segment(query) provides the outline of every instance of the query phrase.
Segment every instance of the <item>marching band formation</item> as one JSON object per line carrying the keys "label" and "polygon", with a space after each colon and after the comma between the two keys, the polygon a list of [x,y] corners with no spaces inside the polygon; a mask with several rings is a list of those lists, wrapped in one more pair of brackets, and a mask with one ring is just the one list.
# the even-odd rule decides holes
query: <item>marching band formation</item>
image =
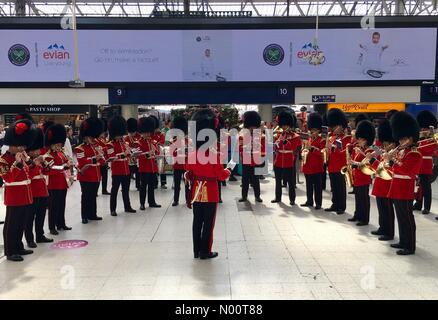
{"label": "marching band formation", "polygon": [[[297,119],[292,113],[282,112],[278,115],[271,148],[267,133],[256,134],[261,128],[261,116],[255,111],[247,111],[243,117],[243,129],[239,134],[237,144],[242,170],[242,190],[239,202],[248,202],[249,188],[253,189],[256,202],[262,202],[260,182],[262,174],[257,170],[267,166],[267,153],[274,152],[275,196],[271,203],[282,202],[282,187],[287,186],[290,206],[295,206],[296,161],[301,161],[301,170],[305,177],[307,199],[301,206],[321,210],[327,171],[331,189],[331,204],[325,211],[340,215],[346,212],[347,189],[351,187],[355,202],[354,214],[349,220],[359,226],[369,225],[370,216],[370,194],[375,197],[378,211],[379,228],[371,232],[382,241],[394,240],[395,220],[397,216],[400,242],[391,245],[400,256],[414,254],[416,246],[416,229],[413,210],[422,210],[423,215],[430,213],[432,197],[431,184],[433,156],[438,150],[437,118],[429,111],[421,111],[416,119],[406,112],[390,112],[377,128],[363,116],[357,117],[355,130],[350,130],[346,116],[340,109],[331,109],[323,116],[317,113],[308,114],[306,131],[297,130]],[[91,117],[83,121],[80,127],[80,137],[83,143],[75,148],[76,160],[67,156],[63,149],[66,138],[65,126],[48,122],[41,127],[36,126],[28,114],[18,114],[15,122],[6,130],[5,143],[10,149],[0,157],[0,175],[4,181],[4,203],[6,207],[6,217],[3,231],[5,255],[9,261],[23,261],[23,256],[32,253],[37,244],[54,241],[45,236],[44,225],[47,210],[50,235],[57,236],[58,232],[71,230],[64,217],[68,190],[75,179],[75,170],[81,189],[81,216],[83,224],[100,220],[96,200],[101,182],[102,193],[110,195],[110,216],[117,216],[117,198],[120,187],[125,212],[133,213],[129,191],[132,179],[139,193],[140,210],[145,210],[146,200],[150,208],[162,207],[155,201],[155,190],[159,184],[166,189],[166,177],[160,169],[164,160],[165,135],[161,133],[158,119],[152,116],[126,120],[120,116],[115,116],[106,123],[98,118]],[[223,122],[215,112],[209,109],[200,109],[190,119],[196,123],[196,137],[204,128],[215,132],[204,141],[193,141],[188,134],[188,120],[182,117],[173,118],[173,128],[179,130],[182,136],[172,136],[170,141],[174,146],[171,156],[173,168],[174,194],[172,206],[178,206],[183,181],[186,206],[193,209],[193,250],[195,258],[206,259],[217,257],[218,253],[212,251],[213,232],[222,182],[228,179],[235,166],[221,147],[220,132]],[[107,193],[107,177],[111,170],[111,191]],[[206,149],[202,147],[206,141],[214,147]],[[22,239],[24,235],[29,250],[25,248]],[[202,161],[205,156],[217,161]]]}

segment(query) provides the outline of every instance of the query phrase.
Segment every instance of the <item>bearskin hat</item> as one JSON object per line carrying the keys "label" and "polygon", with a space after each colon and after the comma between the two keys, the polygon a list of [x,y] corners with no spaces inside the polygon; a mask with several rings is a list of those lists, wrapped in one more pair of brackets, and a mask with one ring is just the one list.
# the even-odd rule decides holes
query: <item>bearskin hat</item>
{"label": "bearskin hat", "polygon": [[67,138],[67,135],[66,130],[64,125],[60,124],[55,124],[46,129],[44,137],[45,146],[49,146],[55,144],[60,143],[64,144]]}
{"label": "bearskin hat", "polygon": [[332,128],[337,126],[341,126],[345,129],[348,125],[348,122],[344,112],[339,109],[335,108],[330,110],[329,110],[327,114],[327,122],[328,126]]}
{"label": "bearskin hat", "polygon": [[33,118],[29,113],[25,112],[20,113],[16,114],[15,119],[16,121],[25,119],[30,120],[33,124],[34,122]]}
{"label": "bearskin hat", "polygon": [[417,116],[417,121],[421,129],[422,128],[428,128],[431,126],[433,126],[436,130],[437,126],[437,120],[436,116],[430,111],[428,110],[424,110],[420,112],[419,112]]}
{"label": "bearskin hat", "polygon": [[159,129],[160,127],[160,120],[154,115],[150,115],[148,116],[154,120],[154,126],[155,126],[154,130]]}
{"label": "bearskin hat", "polygon": [[254,127],[259,128],[261,124],[261,118],[258,112],[254,111],[246,111],[243,116],[244,126],[246,128]]}
{"label": "bearskin hat", "polygon": [[376,134],[374,126],[369,120],[364,120],[360,121],[356,129],[356,138],[362,138],[366,140],[367,141],[367,145],[369,146],[373,145],[375,138]]}
{"label": "bearskin hat", "polygon": [[377,132],[378,138],[380,142],[388,142],[390,143],[395,142],[395,141],[392,135],[392,131],[390,121],[386,119],[384,119],[379,125]]}
{"label": "bearskin hat", "polygon": [[317,129],[321,130],[323,123],[323,119],[319,113],[315,112],[313,113],[312,113],[308,116],[307,125],[308,129]]}
{"label": "bearskin hat", "polygon": [[420,129],[418,124],[416,120],[413,116],[408,113],[403,111],[399,111],[392,116],[391,119],[392,134],[395,140],[398,141],[403,138],[408,137],[413,137],[414,142],[417,142],[419,138],[419,133]]}
{"label": "bearskin hat", "polygon": [[188,123],[187,119],[181,116],[174,117],[172,125],[174,129],[178,129],[182,131],[186,134],[187,134],[188,130]]}
{"label": "bearskin hat", "polygon": [[[220,120],[213,112],[213,111],[207,108],[203,108],[195,112],[192,116],[191,120],[196,122],[196,134],[197,136],[199,132],[204,129],[210,129],[215,130],[217,135],[217,133],[220,125]],[[203,145],[206,141],[196,141],[196,148],[198,148]]]}
{"label": "bearskin hat", "polygon": [[295,127],[294,123],[295,123],[293,115],[291,112],[283,111],[278,115],[278,119],[277,121],[279,126],[281,127],[286,125],[288,126]]}
{"label": "bearskin hat", "polygon": [[32,144],[35,136],[34,137],[35,132],[33,130],[33,123],[27,119],[22,119],[24,120],[19,120],[10,125],[6,130],[4,140],[4,144],[8,146],[28,146]]}
{"label": "bearskin hat", "polygon": [[79,135],[81,139],[88,136],[88,137],[92,137],[97,138],[100,136],[103,131],[103,123],[96,117],[91,117],[86,119],[81,123],[79,131]]}
{"label": "bearskin hat", "polygon": [[398,112],[398,110],[394,109],[390,109],[392,110],[387,111],[385,115],[385,118],[389,120],[393,117],[392,116]]}
{"label": "bearskin hat", "polygon": [[49,127],[50,127],[56,123],[50,120],[46,120],[48,121],[44,121],[44,123],[43,123],[41,128],[43,131],[43,133],[45,133]]}
{"label": "bearskin hat", "polygon": [[103,118],[99,119],[101,121],[102,125],[102,133],[105,132],[109,131],[108,130],[108,121],[105,119],[101,119]]}
{"label": "bearskin hat", "polygon": [[363,114],[359,114],[356,116],[354,122],[355,120],[355,127],[357,127],[360,122],[364,120],[369,120],[367,116],[366,115],[362,113]]}
{"label": "bearskin hat", "polygon": [[121,116],[118,116],[118,115],[111,118],[108,123],[108,128],[110,139],[114,139],[115,137],[122,136],[126,135],[127,131],[127,124],[125,119]]}
{"label": "bearskin hat", "polygon": [[38,127],[33,127],[34,133],[34,138],[33,143],[29,146],[28,146],[27,150],[30,151],[38,150],[44,147],[44,133],[42,129]]}
{"label": "bearskin hat", "polygon": [[133,133],[137,132],[138,128],[138,120],[134,118],[129,118],[127,121],[127,130],[129,133]]}
{"label": "bearskin hat", "polygon": [[151,117],[143,117],[138,120],[138,132],[141,133],[153,133],[155,130],[155,122],[153,118]]}

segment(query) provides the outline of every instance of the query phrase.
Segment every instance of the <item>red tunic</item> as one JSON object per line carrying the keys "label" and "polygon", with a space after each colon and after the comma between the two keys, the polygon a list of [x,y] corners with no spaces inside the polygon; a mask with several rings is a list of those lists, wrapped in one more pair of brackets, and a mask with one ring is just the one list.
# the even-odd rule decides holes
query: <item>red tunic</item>
{"label": "red tunic", "polygon": [[105,158],[107,158],[107,142],[106,138],[97,138],[95,144],[95,146],[97,150],[102,152]]}
{"label": "red tunic", "polygon": [[115,158],[111,162],[111,168],[112,176],[123,176],[130,175],[129,164],[129,159],[130,157],[125,154],[127,150],[127,144],[122,140],[117,140],[107,143],[106,147],[108,159]]}
{"label": "red tunic", "polygon": [[[224,168],[221,163],[213,163],[209,162],[201,165],[197,160],[195,164],[188,163],[186,167],[187,171],[185,177],[191,186],[191,202],[211,202],[215,203],[219,202],[218,181],[225,181],[230,175],[230,171]],[[194,159],[198,154],[191,154],[188,158]]]}
{"label": "red tunic", "polygon": [[414,200],[414,196],[416,177],[420,171],[422,163],[422,157],[421,153],[411,148],[407,148],[398,152],[396,160],[392,168],[392,176],[391,185],[389,190],[388,197],[392,199],[407,200]]}
{"label": "red tunic", "polygon": [[159,154],[159,152],[156,148],[152,139],[150,138],[146,139],[142,138],[138,141],[141,154],[142,153],[148,153],[146,154],[142,154],[138,157],[139,169],[139,173],[158,173],[158,168],[155,156]]}
{"label": "red tunic", "polygon": [[[387,198],[388,194],[391,184],[391,180],[385,180],[381,178],[376,175],[375,180],[374,178],[374,183],[372,191],[372,195],[376,197],[385,198]],[[375,170],[377,169],[381,161],[381,156],[379,156],[373,163],[371,166]]]}
{"label": "red tunic", "polygon": [[76,147],[75,151],[77,155],[78,165],[79,172],[77,176],[78,180],[84,182],[100,182],[101,177],[100,166],[104,164],[105,162],[103,158],[96,160],[96,156],[99,155],[99,151],[97,150],[95,145],[87,144],[84,143]]}
{"label": "red tunic", "polygon": [[433,156],[435,152],[437,149],[437,145],[434,139],[432,138],[428,138],[430,139],[425,139],[418,142],[419,146],[417,149],[421,154],[423,159],[422,164],[420,171],[420,174],[431,175],[433,171]]}
{"label": "red tunic", "polygon": [[[124,138],[124,140],[127,144],[130,149],[131,153],[136,153],[140,151],[140,145],[138,141],[141,137],[141,136],[136,133],[137,134],[131,135],[126,135]],[[129,163],[129,165],[133,166],[137,165],[137,159],[131,157]]]}
{"label": "red tunic", "polygon": [[[347,145],[351,142],[351,136],[341,135],[340,136],[332,135],[329,139],[329,145],[328,168],[328,173],[338,173],[341,171],[342,167],[346,165],[346,149]],[[342,149],[339,149],[336,145],[336,139],[340,139],[342,143]]]}
{"label": "red tunic", "polygon": [[185,170],[186,166],[187,159],[188,141],[189,141],[187,136],[186,135],[185,139],[176,139],[173,144],[173,148],[174,148],[172,156],[173,158],[173,169],[176,170]]}
{"label": "red tunic", "polygon": [[49,150],[46,155],[48,161],[52,160],[53,164],[47,172],[48,178],[49,176],[48,183],[48,190],[64,190],[68,189],[67,177],[65,171],[68,169],[67,164],[68,160],[64,153],[57,151]]}
{"label": "red tunic", "polygon": [[311,147],[307,155],[306,163],[302,165],[304,166],[302,170],[304,174],[315,174],[324,172],[324,167],[322,150],[323,150],[325,146],[325,140],[318,136],[316,139],[310,138],[309,143]]}
{"label": "red tunic", "polygon": [[290,130],[289,132],[284,132],[278,136],[277,140],[274,146],[275,153],[274,166],[281,168],[290,168],[294,166],[294,157],[295,159],[294,153],[301,145],[301,141],[300,136]]}
{"label": "red tunic", "polygon": [[4,182],[4,204],[7,206],[23,206],[33,204],[33,198],[31,186],[31,180],[29,174],[29,168],[25,163],[21,169],[14,166],[15,156],[9,152],[7,152],[0,157],[0,174]]}
{"label": "red tunic", "polygon": [[[353,185],[356,187],[364,186],[366,185],[370,185],[372,182],[371,176],[363,173],[360,168],[353,168],[352,172],[353,174]],[[355,150],[352,160],[356,162],[362,162],[363,159],[365,159],[366,154],[371,153],[375,150],[371,149],[367,149],[356,147]],[[358,150],[356,149],[360,149],[360,151]]]}
{"label": "red tunic", "polygon": [[29,168],[29,175],[31,179],[31,186],[33,198],[39,198],[48,197],[48,190],[47,185],[46,178],[43,172],[48,172],[48,170],[42,169],[44,168],[40,165],[31,165]]}
{"label": "red tunic", "polygon": [[266,138],[262,133],[254,137],[253,135],[248,136],[242,135],[239,136],[239,151],[241,159],[241,164],[250,166],[254,167],[263,165],[265,159],[264,158],[266,154],[266,148],[265,144]]}

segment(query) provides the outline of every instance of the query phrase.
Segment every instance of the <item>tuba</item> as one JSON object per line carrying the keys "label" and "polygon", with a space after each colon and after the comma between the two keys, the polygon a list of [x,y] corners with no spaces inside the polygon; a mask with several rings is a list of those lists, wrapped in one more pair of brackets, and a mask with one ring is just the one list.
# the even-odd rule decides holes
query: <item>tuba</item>
{"label": "tuba", "polygon": [[341,174],[343,174],[346,182],[347,186],[351,188],[353,186],[354,182],[352,168],[351,164],[349,164],[350,160],[350,155],[348,149],[348,145],[345,150],[346,154],[346,160],[347,164],[341,168]]}

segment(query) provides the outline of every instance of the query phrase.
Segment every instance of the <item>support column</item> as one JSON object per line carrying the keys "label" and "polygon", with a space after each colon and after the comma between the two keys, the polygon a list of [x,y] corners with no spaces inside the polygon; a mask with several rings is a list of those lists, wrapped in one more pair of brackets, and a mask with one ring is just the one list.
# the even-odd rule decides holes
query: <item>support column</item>
{"label": "support column", "polygon": [[138,118],[138,106],[136,105],[122,105],[121,108],[121,114],[126,120],[130,118]]}
{"label": "support column", "polygon": [[270,104],[260,104],[262,105],[258,105],[258,111],[261,117],[262,121],[269,122],[273,121],[272,120],[272,105]]}

